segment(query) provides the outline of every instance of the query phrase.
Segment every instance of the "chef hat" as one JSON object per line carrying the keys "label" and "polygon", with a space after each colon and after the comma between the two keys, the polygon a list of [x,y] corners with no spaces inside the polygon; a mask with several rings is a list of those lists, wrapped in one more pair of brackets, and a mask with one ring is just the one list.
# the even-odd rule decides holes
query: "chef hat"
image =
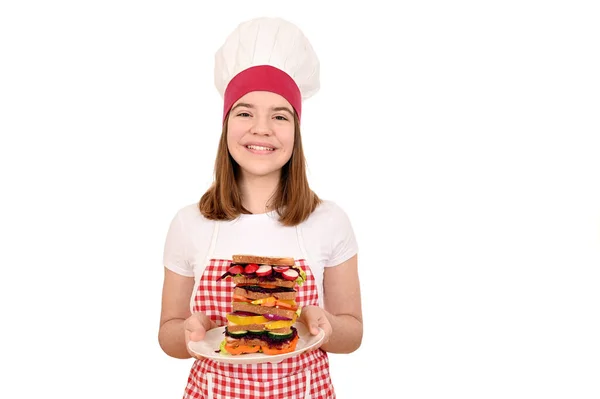
{"label": "chef hat", "polygon": [[311,45],[300,29],[293,24],[280,18],[262,17],[243,22],[228,36],[225,42],[215,54],[215,63],[214,76],[216,88],[224,99],[223,120],[235,102],[250,91],[268,91],[276,93],[286,98],[294,108],[300,120],[302,101],[316,93],[320,86],[319,61]]}

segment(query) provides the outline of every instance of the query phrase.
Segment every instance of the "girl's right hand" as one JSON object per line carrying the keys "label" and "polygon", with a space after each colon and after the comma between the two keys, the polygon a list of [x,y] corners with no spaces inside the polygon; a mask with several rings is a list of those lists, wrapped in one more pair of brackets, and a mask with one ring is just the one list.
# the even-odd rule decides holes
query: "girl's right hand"
{"label": "girl's right hand", "polygon": [[218,326],[207,316],[201,312],[194,313],[184,321],[184,326],[185,340],[186,348],[192,357],[200,358],[199,356],[193,353],[189,350],[188,345],[190,341],[199,341],[203,339],[207,331],[213,328],[215,328]]}

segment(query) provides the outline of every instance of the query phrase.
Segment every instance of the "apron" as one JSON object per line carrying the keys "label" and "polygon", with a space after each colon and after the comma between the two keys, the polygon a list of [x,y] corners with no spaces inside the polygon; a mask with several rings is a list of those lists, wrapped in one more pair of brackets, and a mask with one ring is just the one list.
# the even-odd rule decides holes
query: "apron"
{"label": "apron", "polygon": [[[196,359],[191,368],[184,394],[183,399],[256,399],[260,398],[313,399],[335,399],[335,395],[329,372],[329,360],[326,352],[317,349],[288,358],[276,364],[267,363],[253,364],[227,364],[204,358]],[[193,312],[203,312],[220,327],[227,324],[226,314],[232,311],[232,297],[234,285],[230,280],[216,281],[230,266],[231,260],[213,258],[220,222],[215,223],[210,247],[205,262],[206,266],[199,282],[191,303]],[[304,245],[300,228],[296,227],[298,241],[303,257],[295,260],[297,266],[302,268],[306,274],[306,280],[303,285],[296,287],[297,292],[296,301],[299,306],[319,305],[319,298],[316,281],[308,264],[308,257]]]}

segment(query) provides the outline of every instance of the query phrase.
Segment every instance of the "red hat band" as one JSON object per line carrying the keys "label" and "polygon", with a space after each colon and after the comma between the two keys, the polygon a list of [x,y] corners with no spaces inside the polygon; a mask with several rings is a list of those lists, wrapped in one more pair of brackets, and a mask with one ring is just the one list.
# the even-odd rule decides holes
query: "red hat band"
{"label": "red hat band", "polygon": [[273,92],[282,96],[293,106],[299,120],[301,115],[301,104],[302,100],[300,91],[294,80],[286,73],[279,69],[269,65],[260,65],[246,69],[235,76],[228,84],[224,94],[224,99],[223,122],[233,105],[239,98],[252,91],[266,91]]}

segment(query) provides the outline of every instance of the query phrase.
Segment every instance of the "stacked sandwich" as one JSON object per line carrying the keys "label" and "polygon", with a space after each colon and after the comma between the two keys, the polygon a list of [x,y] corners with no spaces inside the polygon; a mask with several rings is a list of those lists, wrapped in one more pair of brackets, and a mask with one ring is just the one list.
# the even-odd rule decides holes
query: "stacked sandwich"
{"label": "stacked sandwich", "polygon": [[276,355],[294,351],[298,340],[298,333],[294,325],[301,311],[296,301],[296,286],[302,285],[306,279],[304,271],[296,265],[293,258],[268,257],[248,255],[234,255],[228,271],[222,275],[219,279],[232,278],[235,285],[232,298],[232,312],[227,315],[228,324],[225,329],[225,337],[221,344],[220,350],[222,354],[238,355],[248,353],[263,353],[267,355]]}

